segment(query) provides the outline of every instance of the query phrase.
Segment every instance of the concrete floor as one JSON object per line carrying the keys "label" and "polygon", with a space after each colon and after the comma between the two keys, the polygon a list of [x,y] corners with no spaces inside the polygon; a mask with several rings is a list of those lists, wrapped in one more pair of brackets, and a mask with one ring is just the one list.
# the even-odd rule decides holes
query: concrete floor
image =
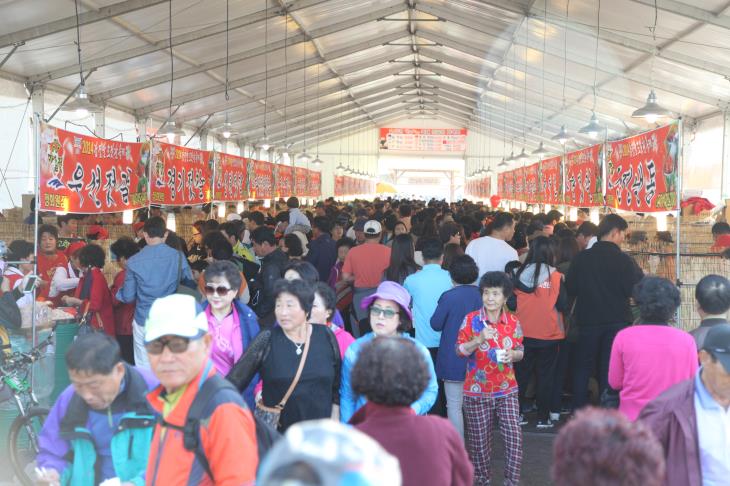
{"label": "concrete floor", "polygon": [[[549,432],[541,432],[531,431],[529,425],[523,429],[523,459],[520,484],[524,486],[544,486],[551,485],[550,476],[550,469],[552,465],[552,444],[558,432],[554,429]],[[492,484],[498,486],[502,484],[504,461],[504,450],[502,438],[498,431],[495,431]]]}

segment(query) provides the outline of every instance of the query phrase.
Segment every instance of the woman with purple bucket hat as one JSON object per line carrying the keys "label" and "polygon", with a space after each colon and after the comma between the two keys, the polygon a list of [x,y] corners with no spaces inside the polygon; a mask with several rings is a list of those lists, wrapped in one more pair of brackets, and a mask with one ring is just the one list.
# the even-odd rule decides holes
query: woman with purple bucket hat
{"label": "woman with purple bucket hat", "polygon": [[438,390],[433,363],[428,349],[407,334],[408,330],[412,327],[411,296],[401,285],[391,281],[383,281],[377,288],[375,293],[364,298],[360,304],[362,309],[367,309],[372,331],[359,338],[349,346],[343,358],[341,374],[340,401],[340,418],[342,422],[348,422],[354,413],[366,403],[366,398],[355,394],[351,386],[350,375],[358,356],[360,350],[364,344],[379,337],[391,337],[398,336],[406,338],[412,341],[423,355],[428,365],[430,377],[428,386],[422,396],[410,406],[416,414],[424,415],[429,411],[436,399]]}

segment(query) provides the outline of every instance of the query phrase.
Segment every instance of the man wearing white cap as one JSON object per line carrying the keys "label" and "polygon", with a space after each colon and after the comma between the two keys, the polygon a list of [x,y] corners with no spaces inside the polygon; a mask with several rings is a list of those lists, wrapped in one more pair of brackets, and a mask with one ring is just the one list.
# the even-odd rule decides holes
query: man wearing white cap
{"label": "man wearing white cap", "polygon": [[147,484],[181,485],[186,484],[253,484],[258,460],[258,452],[253,418],[236,389],[217,373],[210,358],[211,339],[205,314],[199,310],[193,296],[174,294],[158,299],[152,304],[146,324],[145,344],[151,367],[161,385],[147,396],[150,404],[162,417],[156,427],[151,447],[146,477]]}
{"label": "man wearing white cap", "polygon": [[[353,306],[356,319],[358,323],[366,316],[367,311],[360,308],[360,303],[363,298],[373,293],[382,280],[383,273],[390,263],[391,249],[379,243],[382,231],[382,225],[377,220],[370,220],[365,223],[363,230],[365,237],[364,243],[351,249],[348,253],[344,263],[342,280],[352,282],[354,287],[353,298]],[[360,332],[358,325],[353,325],[353,335],[359,338]]]}

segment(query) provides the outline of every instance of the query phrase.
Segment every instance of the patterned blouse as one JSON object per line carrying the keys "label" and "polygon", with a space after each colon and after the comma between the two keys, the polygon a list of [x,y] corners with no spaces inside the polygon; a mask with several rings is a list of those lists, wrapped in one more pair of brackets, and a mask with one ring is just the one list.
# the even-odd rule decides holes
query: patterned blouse
{"label": "patterned blouse", "polygon": [[[457,354],[468,358],[464,386],[464,395],[475,397],[495,398],[508,395],[517,391],[517,384],[512,363],[498,363],[496,353],[497,349],[504,349],[523,350],[523,334],[519,322],[514,314],[504,311],[501,315],[499,321],[495,324],[489,322],[484,309],[467,314],[459,331],[456,350]],[[499,336],[495,339],[488,339],[482,344],[470,355],[466,356],[461,346],[476,337],[487,325],[496,327]]]}

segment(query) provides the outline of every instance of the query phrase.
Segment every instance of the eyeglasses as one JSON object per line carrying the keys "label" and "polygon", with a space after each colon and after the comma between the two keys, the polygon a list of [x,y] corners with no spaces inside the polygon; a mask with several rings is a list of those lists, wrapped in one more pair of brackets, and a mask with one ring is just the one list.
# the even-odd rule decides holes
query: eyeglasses
{"label": "eyeglasses", "polygon": [[165,347],[167,347],[172,353],[177,354],[183,353],[187,351],[191,339],[185,337],[175,336],[167,339],[160,338],[145,344],[145,348],[148,354],[159,355],[163,353]]}
{"label": "eyeglasses", "polygon": [[373,305],[370,309],[370,315],[376,317],[381,315],[387,319],[393,318],[398,312],[394,310],[390,309],[384,309]]}
{"label": "eyeglasses", "polygon": [[231,289],[227,287],[222,286],[218,287],[214,287],[209,285],[206,285],[204,289],[206,295],[211,295],[216,294],[220,297],[224,297]]}

